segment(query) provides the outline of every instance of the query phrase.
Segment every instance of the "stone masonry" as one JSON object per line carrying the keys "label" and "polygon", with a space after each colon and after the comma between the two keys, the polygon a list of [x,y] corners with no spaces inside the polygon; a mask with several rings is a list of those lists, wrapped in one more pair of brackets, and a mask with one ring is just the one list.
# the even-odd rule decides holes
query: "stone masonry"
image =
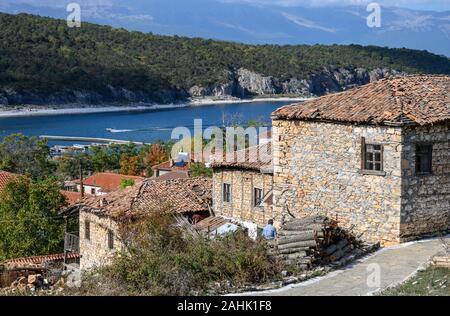
{"label": "stone masonry", "polygon": [[[402,202],[401,223],[400,227],[402,240],[409,240],[419,236],[450,229],[450,124],[408,128],[404,130],[404,143],[402,157]],[[416,163],[415,157],[416,143],[424,143],[433,144],[432,161],[432,173],[425,175],[415,175]]]}
{"label": "stone masonry", "polygon": [[[338,220],[341,226],[351,229],[367,241],[380,241],[384,245],[412,239],[422,235],[442,232],[449,229],[450,175],[450,159],[449,146],[450,134],[448,125],[427,128],[419,127],[400,127],[361,125],[294,120],[273,120],[274,161],[274,193],[275,217],[278,222],[283,222],[289,212],[299,217],[318,214],[322,214]],[[365,174],[361,169],[362,136],[369,143],[383,144],[383,171],[379,174]],[[415,149],[417,142],[433,142],[433,174],[424,176],[415,175]]]}
{"label": "stone masonry", "polygon": [[[81,256],[80,261],[80,269],[83,271],[93,268],[105,266],[110,264],[115,255],[121,251],[122,243],[118,237],[118,224],[110,218],[106,217],[102,217],[85,211],[81,211],[79,219],[80,221],[80,252]],[[113,233],[114,237],[114,248],[110,250],[108,242],[108,232],[110,229]],[[85,238],[85,223],[89,221],[90,232],[90,236],[89,240]]]}
{"label": "stone masonry", "polygon": [[[239,219],[239,220],[252,222],[256,224],[260,227],[266,225],[268,220],[273,218],[273,205],[269,202],[264,204],[264,206],[256,207],[253,204],[253,189],[258,188],[263,190],[263,196],[270,195],[273,185],[273,178],[272,174],[262,173],[258,171],[249,170],[223,169],[214,169],[213,182],[213,191],[214,211],[216,215]],[[231,184],[231,202],[228,203],[223,201],[223,183]]]}

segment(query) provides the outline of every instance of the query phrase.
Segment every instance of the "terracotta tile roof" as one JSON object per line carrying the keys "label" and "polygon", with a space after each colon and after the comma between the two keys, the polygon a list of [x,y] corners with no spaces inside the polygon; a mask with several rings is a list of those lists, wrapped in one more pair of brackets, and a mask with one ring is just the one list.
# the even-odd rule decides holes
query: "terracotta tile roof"
{"label": "terracotta tile roof", "polygon": [[272,141],[261,145],[251,147],[244,150],[235,151],[234,153],[228,154],[224,156],[216,156],[212,158],[211,163],[212,168],[229,168],[244,169],[260,171],[266,173],[273,173],[272,160],[273,155],[272,150]]}
{"label": "terracotta tile roof", "polygon": [[19,177],[19,175],[11,173],[4,171],[0,171],[0,191],[2,191],[9,182],[14,179],[18,177]]}
{"label": "terracotta tile roof", "polygon": [[106,216],[118,219],[131,218],[138,217],[150,211],[163,211],[181,213],[191,213],[205,211],[209,210],[210,201],[212,200],[212,179],[208,178],[198,177],[199,178],[179,179],[161,181],[152,179],[148,179],[140,184],[121,190],[116,191],[104,196],[86,198],[74,205],[66,209],[65,212],[69,212],[76,208],[102,216]]}
{"label": "terracotta tile roof", "polygon": [[191,165],[191,163],[189,162],[185,163],[184,166],[177,166],[173,164],[171,167],[171,161],[167,161],[160,164],[156,165],[152,167],[153,170],[160,169],[158,170],[173,171],[188,171]]}
{"label": "terracotta tile roof", "polygon": [[77,202],[81,199],[81,194],[80,192],[76,192],[68,191],[61,190],[60,193],[65,196],[69,205],[75,204]]}
{"label": "terracotta tile roof", "polygon": [[324,96],[316,99],[283,107],[273,112],[273,118],[283,120],[317,120],[345,122],[363,124],[413,123],[424,125],[450,121],[450,76],[442,76],[419,75],[415,76],[408,76],[385,79],[343,92]]}
{"label": "terracotta tile roof", "polygon": [[231,221],[219,216],[215,217],[216,216],[212,216],[202,220],[195,225],[195,228],[200,231],[213,231],[224,225],[231,222]]}
{"label": "terracotta tile roof", "polygon": [[[64,254],[53,254],[55,255],[50,255],[36,256],[20,258],[7,260],[1,263],[3,265],[10,268],[13,267],[37,266],[42,266],[46,263],[62,262],[64,259]],[[79,259],[80,255],[77,253],[68,253],[68,259]]]}
{"label": "terracotta tile roof", "polygon": [[[137,176],[122,175],[114,173],[97,173],[83,180],[84,185],[93,186],[102,188],[102,192],[111,192],[116,190],[120,188],[121,181],[124,179],[133,179],[136,183],[142,182],[145,178]],[[76,183],[80,184],[80,181],[76,179]]]}

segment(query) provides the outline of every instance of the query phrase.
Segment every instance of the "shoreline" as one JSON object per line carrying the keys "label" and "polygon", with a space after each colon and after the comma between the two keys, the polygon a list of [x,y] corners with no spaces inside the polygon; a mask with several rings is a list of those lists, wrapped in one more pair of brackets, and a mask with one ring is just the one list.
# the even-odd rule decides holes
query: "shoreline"
{"label": "shoreline", "polygon": [[133,112],[181,108],[195,106],[200,106],[226,104],[246,103],[269,102],[301,102],[309,99],[310,98],[298,97],[282,97],[278,98],[265,98],[243,99],[225,99],[221,100],[213,99],[195,99],[190,102],[177,104],[165,104],[143,105],[132,105],[120,106],[116,105],[110,106],[100,106],[76,105],[64,105],[59,108],[55,106],[49,106],[41,108],[37,106],[26,106],[22,109],[14,109],[6,110],[0,109],[0,118],[36,116],[66,115],[71,114],[89,114],[100,113],[123,112]]}

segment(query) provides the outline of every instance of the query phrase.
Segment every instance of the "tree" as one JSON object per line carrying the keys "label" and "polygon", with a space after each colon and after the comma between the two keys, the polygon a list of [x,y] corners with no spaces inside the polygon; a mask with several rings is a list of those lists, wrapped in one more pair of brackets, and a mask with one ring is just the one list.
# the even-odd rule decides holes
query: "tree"
{"label": "tree", "polygon": [[64,220],[58,215],[58,211],[63,207],[67,205],[65,198],[61,195],[57,181],[52,178],[39,181],[34,181],[25,177],[20,178],[7,184],[5,188],[0,194],[0,261],[10,258],[60,253],[63,251],[64,229]]}
{"label": "tree", "polygon": [[146,167],[146,175],[148,176],[152,176],[153,172],[152,167],[163,162],[168,160],[168,155],[166,150],[163,145],[159,144],[152,144],[149,149],[148,153],[145,155],[144,159],[144,163]]}
{"label": "tree", "polygon": [[121,159],[120,162],[120,173],[126,175],[136,176],[140,174],[141,168],[139,158],[138,156],[127,156],[124,154]]}
{"label": "tree", "polygon": [[198,177],[200,176],[211,177],[213,176],[213,172],[211,168],[207,168],[204,163],[194,163],[196,164],[192,164],[189,170],[189,175],[192,177]]}
{"label": "tree", "polygon": [[55,169],[55,164],[50,159],[50,150],[48,146],[47,140],[34,137],[28,137],[19,133],[6,136],[0,144],[0,170],[3,170],[24,175],[28,175],[34,179],[43,179],[52,173]]}
{"label": "tree", "polygon": [[65,153],[62,157],[58,158],[57,163],[57,173],[59,177],[65,180],[68,179],[72,180],[80,177],[80,166],[84,172],[87,171],[92,170],[92,161],[88,155],[84,153],[80,154],[70,153]]}
{"label": "tree", "polygon": [[133,186],[135,183],[136,182],[132,179],[122,179],[120,184],[120,188],[123,189],[127,188],[128,187]]}

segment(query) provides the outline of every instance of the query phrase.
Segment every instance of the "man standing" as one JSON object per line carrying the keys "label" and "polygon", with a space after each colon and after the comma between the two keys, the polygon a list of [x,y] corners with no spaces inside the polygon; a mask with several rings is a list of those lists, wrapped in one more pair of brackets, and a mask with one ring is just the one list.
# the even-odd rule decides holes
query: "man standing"
{"label": "man standing", "polygon": [[271,218],[268,222],[268,223],[264,228],[262,234],[263,237],[267,240],[273,240],[275,239],[277,235],[277,231],[275,227],[273,225],[274,223],[272,219]]}

